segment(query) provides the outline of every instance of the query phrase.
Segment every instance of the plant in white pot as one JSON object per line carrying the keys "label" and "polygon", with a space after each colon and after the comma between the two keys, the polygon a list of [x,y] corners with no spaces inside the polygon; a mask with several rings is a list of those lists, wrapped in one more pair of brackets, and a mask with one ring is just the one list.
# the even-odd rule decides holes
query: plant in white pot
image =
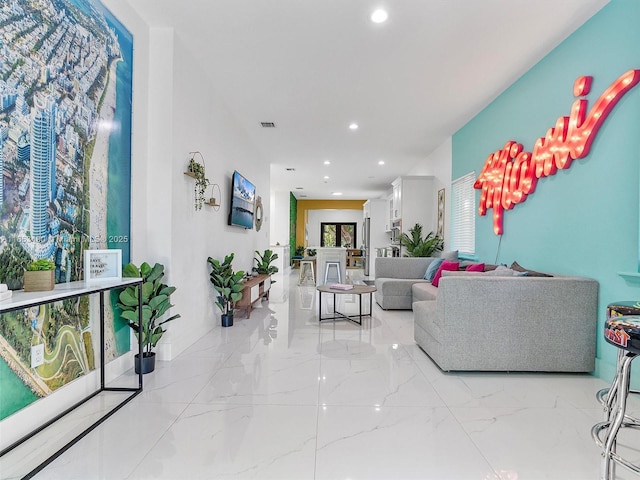
{"label": "plant in white pot", "polygon": [[236,302],[242,298],[242,291],[244,287],[242,283],[245,273],[244,271],[240,271],[234,272],[232,266],[234,253],[225,256],[223,263],[211,257],[207,260],[211,268],[210,279],[217,293],[215,302],[222,312],[221,319],[221,323],[223,327],[228,327],[233,325],[233,312]]}
{"label": "plant in white pot", "polygon": [[137,286],[128,286],[120,294],[117,306],[121,309],[121,316],[134,331],[137,338],[142,334],[143,354],[142,360],[136,353],[136,374],[142,369],[142,373],[149,373],[155,369],[155,354],[153,350],[165,332],[163,325],[170,321],[180,318],[180,314],[176,314],[164,319],[161,319],[169,309],[174,306],[170,303],[170,296],[177,288],[161,283],[164,275],[164,265],[157,263],[152,267],[144,261],[139,268],[131,262],[123,268],[123,277],[139,277],[143,278],[142,289],[142,325],[140,325],[138,310],[139,306]]}

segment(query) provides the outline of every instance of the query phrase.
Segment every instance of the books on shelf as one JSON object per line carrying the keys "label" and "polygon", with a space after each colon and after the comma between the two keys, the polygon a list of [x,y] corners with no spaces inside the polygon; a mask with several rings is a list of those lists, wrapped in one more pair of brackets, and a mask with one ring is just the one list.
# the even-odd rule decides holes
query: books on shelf
{"label": "books on shelf", "polygon": [[355,287],[351,284],[343,284],[337,283],[339,284],[334,284],[330,285],[331,290],[332,289],[343,290],[350,290],[354,288]]}

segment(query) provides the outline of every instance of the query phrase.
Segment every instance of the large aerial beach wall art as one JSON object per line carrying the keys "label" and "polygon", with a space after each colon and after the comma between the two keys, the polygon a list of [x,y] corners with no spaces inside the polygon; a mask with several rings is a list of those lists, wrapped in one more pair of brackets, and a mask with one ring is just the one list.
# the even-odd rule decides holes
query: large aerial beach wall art
{"label": "large aerial beach wall art", "polygon": [[[129,262],[132,74],[133,37],[98,0],[3,0],[0,4],[0,173],[0,281],[13,290],[21,289],[24,267],[33,260],[48,259],[54,261],[56,283],[83,280],[83,258],[85,249],[121,248],[123,263]],[[94,369],[99,348],[99,319],[92,300],[82,297],[0,315],[0,420]],[[113,313],[114,292],[106,309],[105,336],[106,359],[110,360],[129,350],[130,330]]]}

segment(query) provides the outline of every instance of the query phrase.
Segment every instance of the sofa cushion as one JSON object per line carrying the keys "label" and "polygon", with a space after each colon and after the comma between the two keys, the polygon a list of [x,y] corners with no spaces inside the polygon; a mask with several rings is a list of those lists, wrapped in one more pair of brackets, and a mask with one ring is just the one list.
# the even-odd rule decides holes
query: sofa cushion
{"label": "sofa cushion", "polygon": [[447,261],[446,259],[439,268],[431,283],[436,287],[438,286],[441,275],[443,270],[452,271],[457,271],[459,266],[459,262]]}
{"label": "sofa cushion", "polygon": [[491,276],[524,276],[519,274],[521,273],[516,271],[506,267],[507,266],[499,265],[497,268],[491,271],[484,272],[484,275]]}
{"label": "sofa cushion", "polygon": [[466,267],[466,271],[470,271],[469,272],[473,271],[484,272],[485,264],[483,263],[475,263],[477,264],[472,264]]}
{"label": "sofa cushion", "polygon": [[437,296],[438,291],[436,287],[429,283],[425,282],[419,283],[414,283],[411,288],[412,294],[412,302],[423,301],[428,301],[435,300]]}
{"label": "sofa cushion", "polygon": [[487,272],[478,272],[462,270],[458,270],[460,271],[443,271],[441,276],[441,280],[443,277],[454,276],[485,276]]}
{"label": "sofa cushion", "polygon": [[527,269],[521,266],[515,261],[514,261],[510,267],[513,270],[517,272],[522,272],[526,273],[526,276],[535,277],[553,277],[553,275],[548,274]]}
{"label": "sofa cushion", "polygon": [[426,270],[423,278],[428,281],[430,282],[432,281],[440,266],[444,261],[444,259],[440,258],[435,258],[429,265]]}
{"label": "sofa cushion", "polygon": [[440,256],[443,260],[447,260],[454,261],[458,260],[458,250],[456,250],[452,251],[442,252]]}
{"label": "sofa cushion", "polygon": [[412,309],[412,285],[416,283],[424,283],[428,284],[427,280],[419,279],[376,278],[375,283],[376,288],[375,297],[377,303],[384,309]]}
{"label": "sofa cushion", "polygon": [[432,257],[377,257],[375,260],[375,278],[423,279],[426,270],[430,264],[435,259]]}
{"label": "sofa cushion", "polygon": [[399,296],[397,295],[404,296],[411,295],[411,286],[417,282],[422,282],[426,283],[426,281],[421,279],[400,279],[385,278],[381,279],[376,279],[376,286],[384,295]]}

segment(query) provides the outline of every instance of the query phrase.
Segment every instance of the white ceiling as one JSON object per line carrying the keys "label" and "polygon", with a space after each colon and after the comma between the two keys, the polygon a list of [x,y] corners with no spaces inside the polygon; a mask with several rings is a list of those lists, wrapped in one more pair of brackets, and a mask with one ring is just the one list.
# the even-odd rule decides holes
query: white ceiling
{"label": "white ceiling", "polygon": [[[210,77],[211,83],[271,166],[271,189],[291,191],[300,199],[355,199],[376,198],[386,193],[393,179],[410,171],[498,95],[608,2],[606,0],[149,0],[127,0],[150,26],[172,26],[177,40],[186,43]],[[389,11],[389,21],[374,25],[369,19],[370,13],[381,5]],[[276,129],[263,129],[259,122],[275,122]],[[351,121],[360,124],[357,132],[347,129]],[[344,192],[342,197],[331,196],[335,191]]]}

